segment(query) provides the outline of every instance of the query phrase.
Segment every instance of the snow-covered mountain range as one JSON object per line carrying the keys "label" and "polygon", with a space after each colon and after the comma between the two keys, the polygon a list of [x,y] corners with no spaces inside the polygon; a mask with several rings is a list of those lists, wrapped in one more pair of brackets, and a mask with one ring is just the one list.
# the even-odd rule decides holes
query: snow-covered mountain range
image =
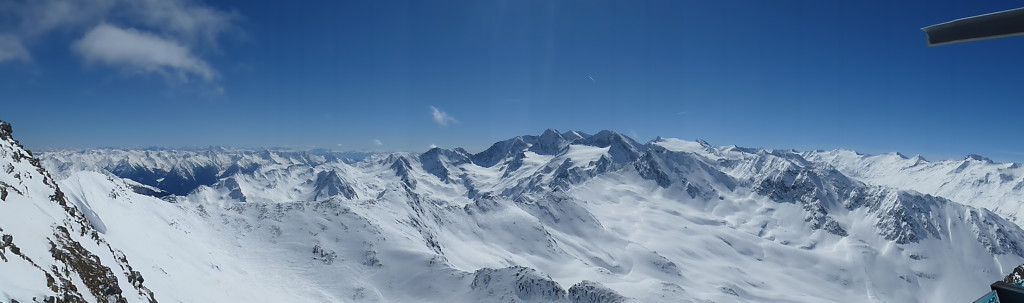
{"label": "snow-covered mountain range", "polygon": [[[610,130],[592,134],[548,130],[538,136],[521,136],[498,142],[481,153],[435,148],[421,154],[402,153],[378,154],[357,161],[329,153],[258,150],[99,150],[47,152],[35,160],[11,139],[8,125],[0,161],[16,167],[1,175],[6,198],[0,204],[0,230],[25,252],[28,240],[44,244],[60,237],[50,232],[69,224],[107,246],[87,246],[98,266],[106,266],[127,301],[198,302],[212,301],[375,302],[962,302],[976,298],[1024,260],[1024,230],[1000,215],[1016,218],[1017,166],[967,159],[961,171],[947,170],[956,161],[926,162],[928,169],[908,168],[910,159],[860,155],[846,151],[804,152],[755,149],[660,138],[644,144]],[[41,281],[31,282],[0,274],[0,300],[28,301],[62,294],[46,283],[47,266],[32,272],[26,262],[0,262],[0,273],[15,267]],[[59,265],[44,245],[32,249],[32,258]],[[38,193],[64,192],[67,207],[38,213],[60,203]],[[11,246],[5,243],[0,252],[12,260]],[[31,182],[13,178],[34,173]]]}
{"label": "snow-covered mountain range", "polygon": [[844,150],[807,152],[802,154],[805,158],[816,162],[829,164],[849,176],[873,184],[911,190],[938,196],[973,206],[987,208],[1020,225],[1024,225],[1024,195],[1024,167],[1019,163],[996,163],[989,159],[978,155],[969,155],[961,160],[929,161],[920,156],[908,157],[898,153],[891,153],[880,155],[866,155]]}

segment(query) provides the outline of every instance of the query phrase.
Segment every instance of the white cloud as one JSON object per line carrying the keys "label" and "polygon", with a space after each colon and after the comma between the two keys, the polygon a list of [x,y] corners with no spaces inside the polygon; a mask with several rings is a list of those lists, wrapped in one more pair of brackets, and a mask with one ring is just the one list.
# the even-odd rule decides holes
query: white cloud
{"label": "white cloud", "polygon": [[174,36],[179,40],[191,44],[197,44],[215,47],[218,37],[234,28],[234,23],[239,17],[236,13],[220,11],[211,7],[199,4],[193,1],[179,0],[125,0],[124,5],[128,10],[134,12],[133,16],[137,22],[153,27],[157,27]]}
{"label": "white cloud", "polygon": [[374,139],[373,142],[374,145],[378,146],[382,146],[384,144],[378,139]]}
{"label": "white cloud", "polygon": [[187,80],[189,74],[197,76],[208,82],[212,81],[217,77],[217,73],[204,61],[194,56],[188,48],[184,47],[173,41],[133,29],[124,29],[106,24],[100,24],[91,30],[73,44],[73,49],[89,63],[98,63],[121,68],[129,71],[145,73],[154,73],[166,75],[175,75],[183,80]]}
{"label": "white cloud", "polygon": [[189,45],[203,44],[207,46],[215,46],[217,38],[225,33],[235,29],[235,23],[241,18],[237,13],[222,11],[207,5],[198,0],[34,0],[23,3],[9,4],[0,4],[0,9],[10,12],[10,19],[16,20],[20,32],[27,36],[35,36],[56,30],[81,30],[90,28],[104,22],[135,25],[159,32]]}
{"label": "white cloud", "polygon": [[31,56],[19,40],[18,38],[12,35],[2,34],[0,37],[0,62],[9,61],[21,61],[26,62],[31,60]]}
{"label": "white cloud", "polygon": [[430,144],[429,147],[429,149],[437,148],[438,146],[435,144]]}
{"label": "white cloud", "polygon": [[40,0],[27,2],[10,8],[16,15],[20,16],[19,29],[22,35],[29,37],[38,36],[56,30],[63,31],[88,28],[104,20],[106,16],[110,14],[118,4],[118,0]]}
{"label": "white cloud", "polygon": [[442,126],[446,126],[452,124],[457,124],[458,122],[456,119],[445,112],[433,106],[430,106],[432,118],[433,118],[434,122]]}
{"label": "white cloud", "polygon": [[0,61],[19,60],[31,60],[30,51],[39,40],[79,36],[77,40],[66,41],[85,61],[116,66],[137,72],[158,73],[178,79],[196,77],[208,82],[216,80],[218,72],[202,58],[204,53],[218,51],[218,41],[228,33],[239,33],[237,23],[242,17],[235,12],[222,10],[206,4],[201,0],[33,0],[29,1],[0,1],[0,32],[8,33],[11,37],[0,38]]}

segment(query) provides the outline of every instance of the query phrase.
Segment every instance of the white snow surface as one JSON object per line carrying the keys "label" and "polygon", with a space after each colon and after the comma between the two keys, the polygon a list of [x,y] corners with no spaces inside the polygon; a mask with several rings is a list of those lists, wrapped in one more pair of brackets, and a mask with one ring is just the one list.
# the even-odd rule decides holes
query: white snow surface
{"label": "white snow surface", "polygon": [[[886,183],[865,174],[847,174],[853,158],[823,156],[827,154],[709,146],[704,143],[664,138],[640,145],[603,132],[604,136],[550,130],[541,136],[527,136],[497,143],[485,160],[498,159],[496,164],[482,167],[458,150],[437,158],[405,153],[372,156],[356,163],[318,156],[268,151],[153,152],[104,150],[50,152],[41,156],[46,167],[63,177],[58,186],[111,245],[121,250],[159,302],[251,301],[256,302],[942,302],[965,302],[985,294],[988,285],[1024,262],[1024,230],[990,211],[954,202],[957,196],[919,194],[911,181]],[[180,171],[180,176],[197,176],[197,166],[214,172],[216,179],[185,194],[157,198],[133,192],[144,186],[166,185],[137,172]],[[2,208],[0,227],[18,226],[16,238],[44,238],[46,230],[18,218],[47,218],[59,215],[27,209]],[[37,281],[5,279],[9,262],[0,265],[0,300],[27,298],[44,292]],[[122,171],[132,171],[136,181],[116,177]],[[246,169],[235,172],[232,166],[241,162]],[[999,198],[976,193],[975,199]]]}
{"label": "white snow surface", "polygon": [[1019,225],[1024,225],[1024,167],[1018,163],[996,163],[981,156],[971,155],[960,160],[929,161],[920,156],[906,157],[897,153],[891,153],[879,155],[867,155],[845,150],[807,152],[803,155],[809,160],[832,165],[844,174],[867,183],[917,191],[923,193],[943,197],[960,203],[989,209]]}

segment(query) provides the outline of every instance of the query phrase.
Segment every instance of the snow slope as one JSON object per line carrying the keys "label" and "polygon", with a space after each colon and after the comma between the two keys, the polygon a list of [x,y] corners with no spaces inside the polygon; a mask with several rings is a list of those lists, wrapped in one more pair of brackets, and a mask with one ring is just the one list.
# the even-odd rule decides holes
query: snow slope
{"label": "snow slope", "polygon": [[[146,256],[133,262],[158,300],[191,302],[221,300],[351,302],[964,302],[983,294],[989,284],[1024,262],[1024,230],[990,211],[953,202],[945,198],[867,182],[817,158],[797,152],[711,146],[706,143],[661,138],[643,145],[616,132],[583,133],[548,130],[539,136],[522,136],[502,141],[475,155],[460,149],[374,155],[357,162],[292,152],[227,150],[195,151],[59,151],[42,155],[47,167],[62,170],[61,186],[111,244],[131,256]],[[168,176],[189,182],[159,182],[157,176]],[[163,195],[188,187],[194,187],[185,194]],[[212,181],[188,176],[213,176]]]}
{"label": "snow slope", "polygon": [[868,183],[916,191],[946,198],[961,203],[989,209],[1013,221],[1020,226],[1024,224],[1024,183],[1024,167],[1018,163],[996,163],[982,156],[970,155],[961,160],[929,161],[920,156],[908,157],[895,153],[871,156],[843,150],[808,152],[803,155],[811,161],[829,164],[849,176]]}
{"label": "snow slope", "polygon": [[143,274],[135,268],[122,251],[108,243],[102,233],[104,229],[101,224],[89,225],[94,213],[86,206],[71,203],[52,178],[39,164],[38,160],[13,139],[10,123],[0,122],[0,183],[0,269],[0,301],[8,302],[23,301],[98,302],[153,301],[153,294],[144,282]]}

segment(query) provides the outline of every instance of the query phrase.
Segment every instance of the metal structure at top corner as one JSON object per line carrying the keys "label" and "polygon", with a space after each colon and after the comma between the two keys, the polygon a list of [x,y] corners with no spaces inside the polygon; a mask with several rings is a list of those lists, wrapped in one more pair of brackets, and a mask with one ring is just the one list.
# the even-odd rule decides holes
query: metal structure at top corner
{"label": "metal structure at top corner", "polygon": [[959,19],[922,28],[926,35],[929,46],[935,46],[958,43],[998,38],[1020,35],[1024,35],[1024,8],[1019,8],[981,15]]}

